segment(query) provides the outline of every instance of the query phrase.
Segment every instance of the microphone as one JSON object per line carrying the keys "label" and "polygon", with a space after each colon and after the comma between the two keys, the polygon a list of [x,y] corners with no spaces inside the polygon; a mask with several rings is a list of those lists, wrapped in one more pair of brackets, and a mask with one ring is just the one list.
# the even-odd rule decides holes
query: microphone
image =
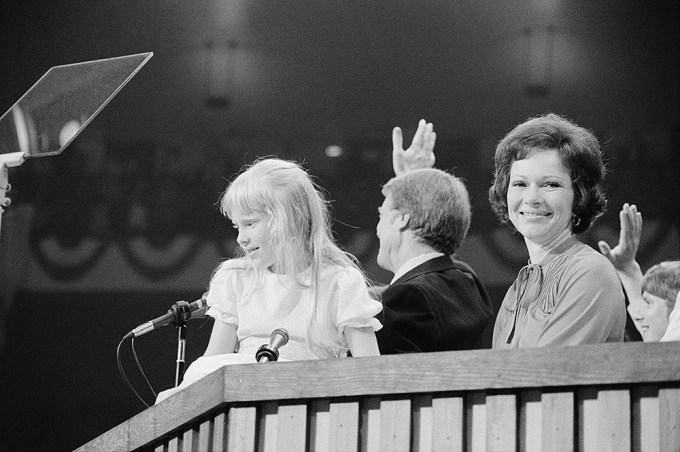
{"label": "microphone", "polygon": [[[132,330],[124,336],[123,340],[134,337],[138,337],[158,328],[166,326],[173,322],[178,322],[187,320],[191,318],[193,313],[200,310],[206,311],[207,305],[207,293],[206,291],[200,299],[190,303],[183,301],[179,301],[173,304],[166,314],[156,318],[141,325]],[[197,318],[202,316],[197,314],[195,317]]]}
{"label": "microphone", "polygon": [[279,357],[279,348],[287,344],[289,337],[288,333],[284,328],[279,328],[272,331],[269,344],[263,344],[256,353],[256,361],[259,363],[266,363],[272,361],[277,361]]}

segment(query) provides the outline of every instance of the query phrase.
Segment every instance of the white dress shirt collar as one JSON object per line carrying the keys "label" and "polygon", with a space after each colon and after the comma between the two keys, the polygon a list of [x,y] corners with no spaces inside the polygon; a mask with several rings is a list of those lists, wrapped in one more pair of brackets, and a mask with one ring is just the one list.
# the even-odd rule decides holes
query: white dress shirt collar
{"label": "white dress shirt collar", "polygon": [[416,267],[428,261],[444,255],[443,253],[439,252],[428,253],[419,255],[405,262],[397,271],[389,284],[392,284],[398,279],[411,270]]}

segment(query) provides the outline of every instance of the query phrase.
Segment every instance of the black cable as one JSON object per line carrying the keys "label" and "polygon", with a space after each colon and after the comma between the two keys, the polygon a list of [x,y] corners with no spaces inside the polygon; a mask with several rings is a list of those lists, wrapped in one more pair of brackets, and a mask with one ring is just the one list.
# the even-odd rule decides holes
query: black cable
{"label": "black cable", "polygon": [[142,367],[137,355],[136,351],[134,347],[134,336],[131,341],[131,347],[134,358],[138,368],[140,372],[154,396],[154,401],[157,397],[157,393],[154,390]]}
{"label": "black cable", "polygon": [[139,394],[134,388],[131,384],[126,375],[122,365],[120,350],[122,344],[125,340],[124,337],[119,343],[117,347],[117,359],[119,371],[124,381],[128,387],[146,407],[151,407]]}
{"label": "black cable", "polygon": [[[128,378],[123,368],[120,351],[122,343],[128,338],[124,337],[118,344],[116,353],[118,366],[121,376],[128,387],[147,408],[150,406],[133,387]],[[140,362],[134,346],[134,335],[131,338],[131,349],[138,369],[145,381],[147,385],[153,394],[156,400],[157,395],[144,371]],[[205,318],[196,318],[191,320],[204,320],[198,329],[201,329],[208,323]]]}

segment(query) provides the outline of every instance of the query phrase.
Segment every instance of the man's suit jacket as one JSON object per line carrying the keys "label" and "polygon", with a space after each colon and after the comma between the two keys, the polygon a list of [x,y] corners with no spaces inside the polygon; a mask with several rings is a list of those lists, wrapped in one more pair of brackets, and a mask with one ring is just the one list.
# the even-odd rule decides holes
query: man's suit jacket
{"label": "man's suit jacket", "polygon": [[383,323],[383,328],[376,333],[381,354],[445,351],[483,348],[482,335],[493,314],[491,303],[485,289],[472,269],[463,262],[452,259],[448,256],[441,256],[426,262],[409,271],[382,292],[383,311],[376,317]]}

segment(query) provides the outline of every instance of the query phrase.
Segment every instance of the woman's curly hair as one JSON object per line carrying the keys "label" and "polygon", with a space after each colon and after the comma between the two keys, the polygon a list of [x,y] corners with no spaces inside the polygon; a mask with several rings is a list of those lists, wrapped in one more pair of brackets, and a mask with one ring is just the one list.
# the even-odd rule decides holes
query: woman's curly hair
{"label": "woman's curly hair", "polygon": [[577,234],[587,231],[592,225],[606,210],[607,202],[603,187],[604,178],[606,173],[599,142],[593,133],[556,114],[550,113],[532,118],[517,126],[502,139],[497,146],[495,154],[495,169],[494,180],[489,190],[489,199],[493,210],[502,223],[509,223],[507,197],[511,167],[514,162],[526,158],[531,151],[540,150],[555,150],[559,152],[563,166],[569,171],[574,190],[572,231]]}

